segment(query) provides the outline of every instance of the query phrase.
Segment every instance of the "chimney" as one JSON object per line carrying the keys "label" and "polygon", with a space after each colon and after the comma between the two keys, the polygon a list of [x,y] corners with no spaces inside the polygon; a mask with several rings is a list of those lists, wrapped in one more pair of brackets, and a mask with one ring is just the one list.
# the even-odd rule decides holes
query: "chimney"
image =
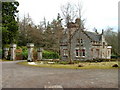
{"label": "chimney", "polygon": [[104,29],[102,29],[102,34],[101,32],[102,36],[104,33]]}
{"label": "chimney", "polygon": [[80,23],[80,18],[77,18],[75,21],[75,23],[79,25]]}

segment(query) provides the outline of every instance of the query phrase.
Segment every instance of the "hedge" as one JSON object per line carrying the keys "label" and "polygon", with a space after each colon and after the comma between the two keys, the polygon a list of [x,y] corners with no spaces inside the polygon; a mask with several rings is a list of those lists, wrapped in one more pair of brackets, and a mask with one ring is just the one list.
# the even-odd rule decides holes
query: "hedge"
{"label": "hedge", "polygon": [[48,51],[44,50],[43,53],[43,59],[58,59],[59,57],[58,53],[50,51]]}
{"label": "hedge", "polygon": [[23,46],[22,49],[22,54],[23,60],[26,60],[28,57],[28,51],[27,47]]}
{"label": "hedge", "polygon": [[94,59],[92,60],[84,60],[86,61],[83,60],[82,62],[104,62],[115,61],[119,61],[119,59]]}
{"label": "hedge", "polygon": [[120,59],[120,56],[111,56],[112,59]]}

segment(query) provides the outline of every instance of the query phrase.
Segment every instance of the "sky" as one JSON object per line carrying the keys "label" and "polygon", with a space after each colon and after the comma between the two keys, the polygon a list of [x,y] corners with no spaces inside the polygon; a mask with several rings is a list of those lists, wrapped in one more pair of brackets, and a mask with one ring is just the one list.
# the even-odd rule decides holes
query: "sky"
{"label": "sky", "polygon": [[79,4],[77,3],[80,2],[82,3],[83,11],[83,17],[85,20],[85,26],[87,29],[88,30],[92,31],[94,27],[98,29],[99,33],[100,31],[101,33],[102,29],[107,29],[109,27],[113,28],[115,32],[116,31],[118,30],[118,3],[120,0],[81,0],[83,1],[79,0],[17,0],[20,4],[18,8],[19,12],[19,17],[22,19],[25,14],[26,16],[29,12],[29,14],[35,24],[37,25],[41,22],[39,21],[43,21],[44,16],[48,22],[49,20],[50,22],[54,19],[56,19],[57,15],[57,14],[61,12],[61,6],[66,4],[68,2],[75,4]]}

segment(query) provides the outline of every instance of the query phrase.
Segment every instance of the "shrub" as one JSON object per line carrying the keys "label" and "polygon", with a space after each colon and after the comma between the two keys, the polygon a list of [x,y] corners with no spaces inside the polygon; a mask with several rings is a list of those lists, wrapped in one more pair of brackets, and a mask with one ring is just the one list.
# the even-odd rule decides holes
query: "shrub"
{"label": "shrub", "polygon": [[100,62],[105,62],[114,61],[118,61],[120,59],[102,59],[98,58],[100,59],[87,60],[83,61],[80,62],[97,62],[95,63]]}
{"label": "shrub", "polygon": [[10,53],[8,53],[7,60],[10,60],[10,55],[11,57]]}
{"label": "shrub", "polygon": [[82,61],[76,60],[72,61],[76,64],[81,62]]}
{"label": "shrub", "polygon": [[113,55],[115,56],[111,56],[111,59],[119,59],[120,57],[120,56]]}
{"label": "shrub", "polygon": [[23,60],[26,60],[28,56],[28,51],[24,51],[22,52]]}
{"label": "shrub", "polygon": [[112,67],[119,67],[118,64],[114,64]]}
{"label": "shrub", "polygon": [[2,52],[3,52],[1,48],[0,50],[0,59],[2,59]]}
{"label": "shrub", "polygon": [[63,65],[68,64],[70,63],[67,61],[59,61],[58,64],[65,64]]}
{"label": "shrub", "polygon": [[23,51],[27,51],[29,49],[25,46],[23,46],[21,47]]}
{"label": "shrub", "polygon": [[43,51],[43,58],[46,59],[58,59],[59,57],[58,53],[50,51]]}
{"label": "shrub", "polygon": [[83,67],[83,65],[78,65],[78,67]]}
{"label": "shrub", "polygon": [[16,60],[22,60],[23,59],[22,56],[22,48],[18,46],[16,50]]}
{"label": "shrub", "polygon": [[22,54],[23,60],[26,60],[28,56],[28,51],[27,47],[23,46],[22,47]]}

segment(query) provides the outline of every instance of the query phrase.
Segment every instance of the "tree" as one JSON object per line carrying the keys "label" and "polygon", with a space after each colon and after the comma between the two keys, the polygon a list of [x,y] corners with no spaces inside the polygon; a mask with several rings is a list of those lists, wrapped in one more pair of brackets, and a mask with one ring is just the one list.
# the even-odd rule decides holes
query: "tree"
{"label": "tree", "polygon": [[60,53],[59,52],[59,43],[60,45],[59,41],[60,43],[60,39],[62,36],[63,32],[63,28],[61,22],[62,20],[60,15],[58,12],[58,15],[56,19],[53,19],[53,21],[49,23],[50,22],[48,22],[46,30],[44,32],[44,38],[45,44],[45,48],[50,50],[53,51]]}
{"label": "tree", "polygon": [[118,53],[120,57],[120,46],[119,48],[120,42],[120,30],[118,30]]}
{"label": "tree", "polygon": [[55,44],[53,46],[53,50],[57,52],[61,51],[59,50],[60,48],[59,49],[60,43],[60,39],[62,38],[63,34],[62,20],[62,19],[59,13],[58,14],[57,19],[54,19],[51,23],[52,28],[51,26],[53,34]]}
{"label": "tree", "polygon": [[108,27],[105,31],[104,34],[106,42],[107,40],[108,45],[111,45],[112,47],[112,54],[115,55],[120,55],[118,52],[118,33],[113,31],[113,28]]}
{"label": "tree", "polygon": [[72,5],[72,4],[68,2],[67,4],[61,6],[61,10],[63,19],[65,19],[65,24],[66,24],[73,21],[75,18],[77,14],[77,11],[75,9],[75,5]]}
{"label": "tree", "polygon": [[16,0],[16,2],[2,2],[2,41],[3,47],[7,44],[13,43],[17,43],[18,31],[18,22],[16,20],[16,13],[18,13],[17,6],[18,8],[19,4]]}
{"label": "tree", "polygon": [[41,26],[43,25],[36,26],[32,20],[32,19],[29,14],[26,16],[24,14],[24,19],[19,22],[19,27],[20,25],[19,32],[19,41],[18,45],[21,46],[26,46],[27,43],[33,43],[36,45],[34,46],[40,47],[44,46],[43,35],[43,31],[44,27]]}
{"label": "tree", "polygon": [[[80,31],[78,32],[79,34],[79,49],[81,49],[81,46],[80,39],[81,41],[80,37],[81,39],[80,35],[81,29],[84,29],[84,20],[85,22],[84,18],[82,21],[82,6],[79,2],[78,5],[70,4],[69,2],[65,5],[63,5],[61,9],[63,18],[65,19],[65,23],[67,26],[68,27],[69,27],[69,24],[74,22],[72,21],[76,18],[77,18],[76,21],[77,19],[76,23],[79,25],[79,29],[76,29]],[[71,41],[72,43],[71,38],[71,28],[68,28],[68,56],[70,58],[68,58],[70,62],[71,63],[72,63],[71,52]]]}
{"label": "tree", "polygon": [[32,28],[33,26],[34,28],[34,22],[33,24],[32,17],[31,19],[28,13],[26,17],[24,14],[24,19],[20,21],[19,22],[19,34],[18,45],[23,46],[24,46],[28,43],[32,43],[30,42],[31,40],[30,39],[31,35],[30,37],[30,32]]}

